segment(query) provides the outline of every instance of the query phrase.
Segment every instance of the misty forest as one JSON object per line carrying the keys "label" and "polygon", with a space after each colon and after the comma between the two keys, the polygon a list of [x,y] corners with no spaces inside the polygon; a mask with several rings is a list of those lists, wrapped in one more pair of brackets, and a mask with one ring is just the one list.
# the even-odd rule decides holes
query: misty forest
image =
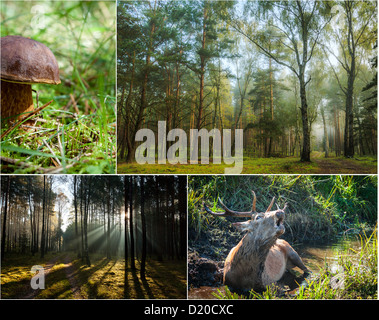
{"label": "misty forest", "polygon": [[[186,190],[187,180],[185,176],[33,176],[10,176],[2,177],[1,192],[1,249],[2,267],[1,272],[2,298],[40,299],[45,298],[75,299],[98,298],[186,298],[186,287],[187,195]],[[45,283],[45,290],[31,288],[32,268],[35,264],[44,267]]]}
{"label": "misty forest", "polygon": [[[136,141],[136,134],[142,128],[149,128],[154,132],[157,145],[158,121],[165,121],[167,134],[173,128],[184,129],[189,144],[193,130],[232,129],[232,136],[235,129],[243,129],[244,173],[375,173],[377,149],[377,1],[183,1],[154,0],[148,1],[119,1],[117,11],[118,95],[118,172],[140,172],[148,168],[149,172],[222,173],[223,164],[199,165],[138,165],[135,161],[136,148],[142,143]],[[209,142],[210,159],[212,160],[212,141]],[[167,141],[166,149],[173,145],[174,141]],[[234,152],[233,141],[230,152]]]}

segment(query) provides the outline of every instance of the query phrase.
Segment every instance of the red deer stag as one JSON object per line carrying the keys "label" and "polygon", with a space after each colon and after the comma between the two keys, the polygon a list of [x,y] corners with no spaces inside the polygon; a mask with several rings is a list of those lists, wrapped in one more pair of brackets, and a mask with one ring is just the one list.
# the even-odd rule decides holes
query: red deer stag
{"label": "red deer stag", "polygon": [[233,223],[234,227],[241,231],[247,231],[247,233],[238,244],[231,250],[226,259],[224,267],[223,283],[234,290],[242,291],[246,292],[252,289],[256,291],[261,291],[267,286],[280,280],[287,269],[298,267],[306,273],[309,272],[300,257],[287,241],[277,238],[285,232],[284,221],[286,205],[281,209],[277,206],[278,210],[270,211],[275,199],[273,198],[266,212],[256,212],[256,196],[254,191],[252,191],[254,197],[251,211],[247,212],[238,212],[228,209],[219,198],[220,204],[225,211],[221,213],[212,212],[208,206],[204,204],[204,208],[207,213],[218,216],[247,217],[252,217],[249,221]]}

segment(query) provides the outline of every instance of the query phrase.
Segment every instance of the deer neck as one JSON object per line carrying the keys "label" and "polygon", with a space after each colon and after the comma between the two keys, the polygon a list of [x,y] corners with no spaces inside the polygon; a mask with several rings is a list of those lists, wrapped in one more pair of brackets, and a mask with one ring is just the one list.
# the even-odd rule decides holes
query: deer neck
{"label": "deer neck", "polygon": [[259,290],[264,289],[262,282],[262,274],[264,270],[264,265],[268,254],[271,247],[276,243],[277,237],[274,237],[270,239],[264,239],[258,238],[251,233],[247,233],[243,238],[240,243],[240,247],[236,255],[236,261],[241,261],[240,265],[246,266],[245,274],[250,276],[254,290]]}

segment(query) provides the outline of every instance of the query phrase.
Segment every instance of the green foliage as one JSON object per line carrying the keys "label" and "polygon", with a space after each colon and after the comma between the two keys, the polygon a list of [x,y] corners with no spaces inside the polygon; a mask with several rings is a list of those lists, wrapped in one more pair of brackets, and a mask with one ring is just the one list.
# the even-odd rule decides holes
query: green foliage
{"label": "green foliage", "polygon": [[285,175],[281,176],[189,176],[189,194],[188,207],[190,228],[194,228],[197,233],[206,228],[210,221],[221,219],[216,217],[206,217],[201,203],[205,202],[216,210],[218,197],[220,197],[227,206],[235,210],[244,211],[250,207],[252,199],[251,190],[254,190],[257,196],[257,210],[265,211],[271,200],[275,195],[277,204],[281,207],[288,203],[288,214],[285,221],[287,231],[286,236],[298,241],[306,239],[317,239],[328,238],[339,233],[358,233],[375,225],[377,212],[377,198],[376,193],[377,181],[375,176],[298,176]]}
{"label": "green foliage", "polygon": [[331,288],[331,280],[332,278],[330,274],[327,270],[321,270],[319,274],[315,280],[308,281],[307,285],[299,288],[299,291],[296,296],[296,299],[300,300],[307,299],[338,299],[338,293],[336,289]]}
{"label": "green foliage", "polygon": [[[1,27],[1,36],[10,35],[20,35],[40,41],[49,47],[57,58],[60,70],[61,85],[53,86],[41,84],[32,86],[38,93],[39,107],[53,99],[53,103],[36,115],[43,118],[42,122],[34,123],[34,130],[25,130],[18,126],[5,135],[1,141],[2,156],[16,160],[1,168],[4,173],[44,173],[56,171],[62,173],[115,173],[115,126],[116,116],[114,108],[115,102],[115,10],[113,2],[53,1],[47,1],[43,3],[28,2],[18,3],[10,1],[1,1],[2,18]],[[3,120],[2,127],[2,135],[9,128],[8,124]],[[24,164],[17,163],[20,159]],[[36,98],[34,102],[37,107]]]}
{"label": "green foliage", "polygon": [[[345,106],[344,88],[347,80],[346,65],[339,65],[348,55],[347,28],[336,28],[336,19],[341,18],[346,22],[345,16],[338,17],[331,7],[352,5],[352,2],[315,1],[198,1],[119,1],[118,6],[118,52],[119,104],[118,109],[120,122],[118,155],[120,173],[134,172],[207,173],[205,168],[196,165],[196,171],[191,167],[181,165],[168,167],[140,167],[133,164],[136,145],[135,132],[145,126],[157,133],[157,121],[167,120],[167,129],[180,128],[190,135],[189,130],[194,128],[221,129],[244,128],[244,153],[246,158],[271,157],[288,157],[288,163],[279,162],[280,167],[269,166],[272,159],[267,159],[268,164],[245,161],[244,173],[376,173],[373,163],[368,172],[358,166],[349,170],[338,156],[342,154]],[[376,4],[368,1],[354,2],[355,11],[353,22],[354,37],[363,29],[355,58],[357,74],[354,85],[354,128],[353,132],[355,153],[364,156],[368,154],[376,156],[376,109],[370,101],[376,91],[376,82],[372,81],[368,92],[362,93],[362,89],[367,86],[368,79],[374,79],[375,71],[369,68],[368,57],[377,56],[372,47],[376,38],[375,26]],[[313,151],[323,150],[324,132],[328,133],[330,154],[336,154],[334,168],[328,168],[329,162],[322,167],[294,165],[291,157],[298,159],[302,149],[302,142]],[[210,173],[223,173],[224,166],[212,166]],[[340,45],[338,52],[331,52],[332,41]],[[321,122],[320,107],[325,111],[325,124]],[[324,125],[325,131],[318,130],[320,125]],[[309,161],[307,153],[303,160]]]}
{"label": "green foliage", "polygon": [[326,267],[320,271],[319,275],[314,279],[308,282],[307,286],[301,287],[295,298],[298,299],[377,299],[377,285],[378,281],[377,266],[377,230],[375,229],[370,236],[363,235],[361,238],[361,247],[359,252],[347,247],[347,253],[341,253],[339,261],[340,271],[333,272]]}
{"label": "green foliage", "polygon": [[355,259],[347,259],[349,258],[341,259],[340,263],[344,269],[344,273],[346,277],[345,282],[346,298],[359,299],[369,299],[367,298],[377,299],[378,269],[378,253],[377,230],[376,230],[368,237],[365,233],[361,238],[361,250],[357,252],[353,250],[355,254]]}
{"label": "green foliage", "polygon": [[[314,185],[319,187],[322,194],[319,195],[316,200],[324,208],[325,212],[333,222],[342,226],[345,223],[358,226],[362,223],[366,222],[373,225],[376,221],[377,193],[376,189],[377,185],[377,180],[372,176],[337,176],[331,176],[328,182],[324,182],[319,185]],[[320,177],[318,180],[324,181]]]}
{"label": "green foliage", "polygon": [[231,292],[227,285],[224,287],[224,291],[223,293],[220,289],[216,290],[219,292],[217,293],[213,293],[213,296],[219,299],[229,300],[246,299],[246,297],[235,292]]}

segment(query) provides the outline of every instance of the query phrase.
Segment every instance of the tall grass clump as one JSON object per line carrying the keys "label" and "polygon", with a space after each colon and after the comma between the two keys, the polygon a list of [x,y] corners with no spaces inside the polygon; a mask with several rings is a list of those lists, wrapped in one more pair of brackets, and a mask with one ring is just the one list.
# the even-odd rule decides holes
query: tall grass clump
{"label": "tall grass clump", "polygon": [[377,299],[377,286],[378,282],[377,259],[378,255],[377,248],[377,229],[369,236],[361,235],[361,246],[359,251],[350,248],[346,249],[347,252],[341,253],[340,258],[338,262],[339,268],[334,272],[326,265],[314,279],[308,281],[308,286],[299,288],[298,293],[295,298],[298,299]]}
{"label": "tall grass clump", "polygon": [[88,173],[92,174],[115,173],[116,140],[115,85],[115,2],[81,1],[45,1],[41,2],[25,1],[1,1],[1,36],[12,35],[21,35],[38,41],[49,47],[56,57],[59,65],[61,84],[56,86],[38,85],[31,87],[38,92],[33,95],[35,108],[53,100],[51,104],[39,113],[32,117],[32,124],[21,123],[12,128],[12,119],[2,119],[2,133],[1,149],[2,173]]}
{"label": "tall grass clump", "polygon": [[368,237],[364,234],[361,238],[361,251],[354,251],[354,254],[352,258],[342,259],[340,263],[344,270],[345,280],[344,287],[345,285],[344,296],[345,298],[360,299],[377,299],[378,271],[377,267],[378,265],[378,254],[377,233],[377,229]]}
{"label": "tall grass clump", "polygon": [[282,208],[286,202],[288,207],[285,223],[286,231],[284,237],[296,241],[330,239],[335,236],[354,233],[369,232],[376,223],[377,205],[377,176],[306,176],[298,175],[272,176],[189,176],[189,219],[190,227],[202,226],[206,228],[206,223],[221,218],[205,216],[202,206],[204,201],[216,211],[218,206],[218,196],[230,208],[239,211],[245,211],[251,209],[252,197],[251,189],[257,194],[257,210],[265,211],[273,197],[277,197],[275,201]]}

